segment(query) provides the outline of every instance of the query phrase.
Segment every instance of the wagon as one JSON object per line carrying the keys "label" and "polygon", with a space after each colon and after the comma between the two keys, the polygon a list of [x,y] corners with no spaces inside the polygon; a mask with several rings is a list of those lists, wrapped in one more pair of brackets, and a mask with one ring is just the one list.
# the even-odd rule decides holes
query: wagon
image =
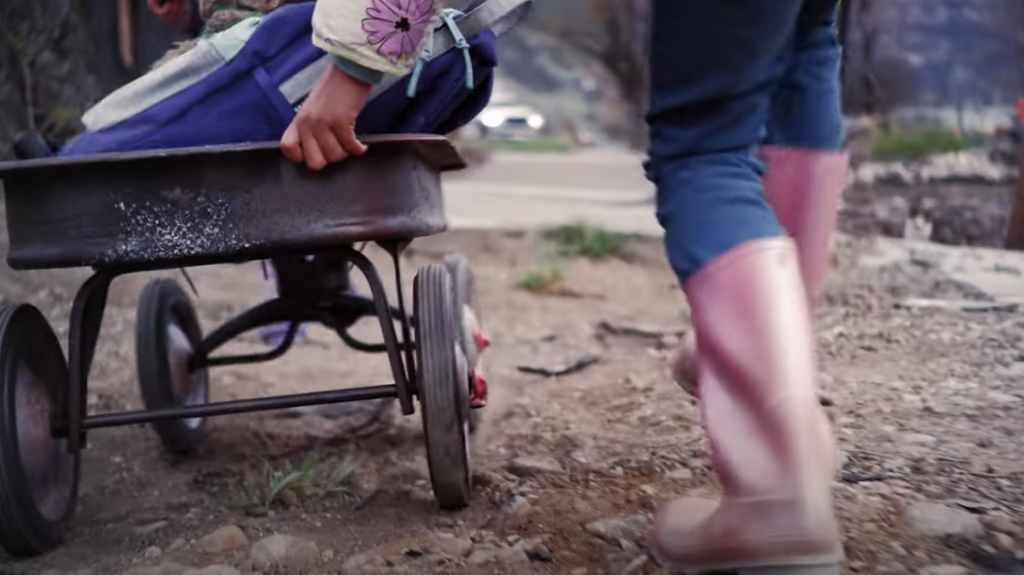
{"label": "wagon", "polygon": [[[81,453],[91,429],[150,423],[166,451],[184,455],[195,453],[202,443],[207,418],[230,414],[394,397],[405,416],[421,411],[432,489],[440,507],[454,510],[468,505],[471,495],[470,434],[486,401],[486,386],[476,366],[487,339],[481,334],[472,273],[464,257],[454,255],[415,274],[411,309],[403,295],[399,256],[412,240],[446,230],[440,174],[465,166],[451,143],[443,137],[391,135],[366,138],[367,154],[315,173],[284,159],[275,143],[102,155],[80,158],[46,158],[0,164],[9,236],[8,264],[15,270],[87,267],[94,271],[76,294],[71,311],[67,359],[52,328],[38,309],[27,304],[0,306],[0,545],[14,556],[33,556],[54,549],[64,541],[76,506]],[[86,409],[88,379],[111,281],[123,274],[250,261],[270,261],[278,275],[279,297],[247,310],[204,336],[188,293],[173,279],[155,279],[145,287],[137,307],[136,354],[143,411],[89,414]],[[286,354],[304,322],[320,322],[355,350],[388,355],[393,384],[210,403],[210,368],[269,361]],[[278,347],[262,354],[219,356],[217,350],[245,332],[279,322],[290,326]],[[398,301],[390,302],[375,266],[357,247],[374,242],[392,256]],[[360,317],[377,317],[382,333],[381,342],[361,342],[348,332]],[[349,274],[354,267],[367,279],[369,297],[353,290]]]}

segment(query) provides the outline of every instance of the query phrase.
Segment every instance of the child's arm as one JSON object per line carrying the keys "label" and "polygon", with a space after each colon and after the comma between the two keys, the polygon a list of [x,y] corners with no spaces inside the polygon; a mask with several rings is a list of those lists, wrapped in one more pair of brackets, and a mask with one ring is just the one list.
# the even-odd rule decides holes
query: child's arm
{"label": "child's arm", "polygon": [[409,71],[433,27],[440,0],[318,0],[313,16],[313,44],[334,55],[340,67],[357,78],[370,83],[378,83],[383,73],[403,75]]}

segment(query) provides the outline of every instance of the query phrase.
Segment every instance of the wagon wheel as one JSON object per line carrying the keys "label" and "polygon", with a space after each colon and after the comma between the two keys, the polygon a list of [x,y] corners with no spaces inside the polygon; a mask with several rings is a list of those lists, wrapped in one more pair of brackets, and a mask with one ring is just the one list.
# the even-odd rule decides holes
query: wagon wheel
{"label": "wagon wheel", "polygon": [[450,275],[444,266],[433,264],[421,269],[414,281],[414,304],[418,385],[418,396],[421,406],[429,469],[435,498],[443,509],[460,509],[469,504],[472,487],[471,482],[468,420],[469,404],[468,373],[465,359],[459,346],[454,309],[454,292]]}
{"label": "wagon wheel", "polygon": [[76,506],[78,487],[80,456],[69,452],[66,439],[55,439],[51,432],[51,419],[68,401],[69,379],[67,363],[55,334],[40,311],[31,305],[5,305],[0,308],[0,547],[18,558],[39,555],[55,548],[63,542]]}
{"label": "wagon wheel", "polygon": [[[139,301],[136,323],[136,347],[138,378],[145,407],[150,410],[207,404],[209,397],[208,370],[204,367],[190,372],[189,363],[194,351],[203,339],[195,311],[187,295],[173,280],[159,279],[148,283]],[[188,455],[196,452],[203,442],[206,418],[196,418],[155,422],[151,424],[168,452],[179,455]]]}
{"label": "wagon wheel", "polygon": [[[459,344],[466,358],[468,370],[467,384],[472,392],[472,381],[469,377],[480,364],[480,356],[482,350],[478,349],[474,334],[474,326],[478,331],[483,329],[482,318],[477,296],[474,276],[467,260],[464,256],[452,254],[446,257],[444,262],[447,269],[452,278],[455,297],[456,318],[459,329],[457,331]],[[471,409],[469,417],[469,429],[472,434],[477,430],[483,415],[483,409]],[[472,312],[472,318],[466,318]]]}

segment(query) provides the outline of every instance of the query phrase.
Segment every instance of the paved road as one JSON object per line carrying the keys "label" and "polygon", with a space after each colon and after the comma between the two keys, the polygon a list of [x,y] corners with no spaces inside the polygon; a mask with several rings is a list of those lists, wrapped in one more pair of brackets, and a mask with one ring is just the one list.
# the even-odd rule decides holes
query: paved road
{"label": "paved road", "polygon": [[[445,184],[447,211],[453,228],[535,229],[582,221],[620,232],[659,236],[662,232],[654,217],[653,188],[643,177],[642,156],[614,150],[591,150],[572,154],[497,154],[486,164],[474,170],[449,176]],[[874,251],[862,260],[864,266],[880,266],[926,259],[953,279],[974,285],[998,301],[1024,305],[1024,253],[985,249],[974,249],[880,238]]]}
{"label": "paved road", "polygon": [[447,213],[453,228],[535,229],[582,221],[620,232],[660,236],[661,230],[654,217],[653,188],[643,175],[641,156],[615,150],[590,150],[571,154],[525,154],[515,153],[497,154],[486,164],[470,171],[449,176],[445,184]]}

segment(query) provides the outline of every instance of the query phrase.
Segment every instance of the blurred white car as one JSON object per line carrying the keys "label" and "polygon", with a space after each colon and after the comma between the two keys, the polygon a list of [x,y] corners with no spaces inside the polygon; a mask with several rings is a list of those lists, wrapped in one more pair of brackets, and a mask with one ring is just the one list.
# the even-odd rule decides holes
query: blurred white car
{"label": "blurred white car", "polygon": [[475,121],[482,137],[489,139],[512,140],[530,140],[538,138],[544,133],[544,129],[547,124],[546,118],[535,109],[525,104],[507,103],[492,103],[483,110]]}

